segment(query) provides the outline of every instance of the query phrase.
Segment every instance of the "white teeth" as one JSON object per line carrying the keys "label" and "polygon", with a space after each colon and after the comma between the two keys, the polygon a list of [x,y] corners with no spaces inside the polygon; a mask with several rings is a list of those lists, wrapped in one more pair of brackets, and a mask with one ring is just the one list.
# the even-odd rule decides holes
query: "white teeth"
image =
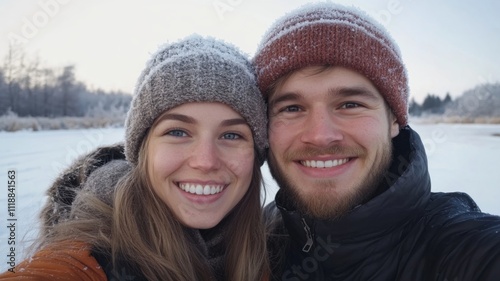
{"label": "white teeth", "polygon": [[307,167],[318,168],[329,168],[341,165],[346,163],[350,160],[347,158],[343,159],[339,159],[323,161],[316,160],[312,160],[300,161],[301,164]]}
{"label": "white teeth", "polygon": [[197,186],[196,184],[196,194],[200,195],[203,194],[203,188],[202,186],[198,184]]}
{"label": "white teeth", "polygon": [[223,190],[223,186],[221,185],[207,185],[203,186],[200,184],[180,183],[179,182],[179,187],[183,190],[190,193],[200,195],[211,195],[219,193]]}
{"label": "white teeth", "polygon": [[203,189],[203,193],[204,195],[208,195],[211,194],[211,190],[210,186],[206,185]]}

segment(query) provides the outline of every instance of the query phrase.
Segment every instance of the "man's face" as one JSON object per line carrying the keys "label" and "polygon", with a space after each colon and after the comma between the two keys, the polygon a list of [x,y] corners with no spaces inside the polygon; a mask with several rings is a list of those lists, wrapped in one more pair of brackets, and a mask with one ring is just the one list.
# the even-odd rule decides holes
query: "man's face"
{"label": "man's face", "polygon": [[269,164],[271,171],[287,198],[300,210],[319,219],[334,219],[340,217],[372,195],[390,164],[392,151],[391,138],[399,134],[399,127],[393,115],[389,113],[383,98],[370,81],[359,73],[341,67],[329,68],[319,73],[320,67],[308,67],[297,71],[279,84],[269,98],[269,139],[270,143]]}

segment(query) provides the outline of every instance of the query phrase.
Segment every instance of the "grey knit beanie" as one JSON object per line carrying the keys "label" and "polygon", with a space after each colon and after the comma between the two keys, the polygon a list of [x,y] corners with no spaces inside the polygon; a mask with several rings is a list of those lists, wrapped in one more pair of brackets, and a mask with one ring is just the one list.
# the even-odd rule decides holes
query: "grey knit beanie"
{"label": "grey knit beanie", "polygon": [[258,158],[261,165],[265,159],[265,149],[267,145],[267,125],[266,106],[256,84],[255,72],[249,61],[236,47],[215,39],[202,37],[198,35],[192,35],[180,41],[161,47],[150,59],[138,80],[131,106],[128,112],[126,123],[125,155],[128,161],[137,165],[140,145],[156,118],[166,111],[182,104],[192,102],[219,102],[227,105],[240,114],[248,123],[252,131]]}

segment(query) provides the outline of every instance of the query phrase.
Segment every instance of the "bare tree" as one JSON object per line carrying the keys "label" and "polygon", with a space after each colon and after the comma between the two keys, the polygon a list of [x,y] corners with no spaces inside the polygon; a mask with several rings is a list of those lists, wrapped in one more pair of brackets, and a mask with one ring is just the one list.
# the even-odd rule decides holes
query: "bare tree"
{"label": "bare tree", "polygon": [[47,117],[54,115],[53,107],[50,102],[52,94],[54,90],[55,83],[55,79],[54,70],[47,68],[41,70],[41,96],[41,100],[42,106],[41,115]]}
{"label": "bare tree", "polygon": [[8,107],[8,98],[6,88],[5,78],[4,74],[4,70],[0,68],[0,115],[5,113],[7,111]]}
{"label": "bare tree", "polygon": [[22,47],[11,44],[4,61],[0,66],[0,115],[10,111],[20,116],[43,116],[48,117],[71,116],[85,116],[91,109],[95,108],[94,112],[101,110],[113,116],[125,114],[131,99],[130,95],[120,92],[108,92],[100,90],[90,90],[81,82],[75,79],[75,65],[64,66],[58,70],[52,68],[42,67],[39,58],[26,60]]}
{"label": "bare tree", "polygon": [[39,66],[40,64],[38,56],[32,61],[28,62],[23,68],[23,72],[20,78],[23,91],[26,93],[26,98],[23,103],[24,105],[24,110],[23,115],[28,115],[37,116],[38,111],[37,104],[37,98],[36,94],[38,86],[40,71]]}
{"label": "bare tree", "polygon": [[62,114],[62,116],[67,116],[74,115],[74,112],[70,112],[75,106],[76,98],[77,100],[76,83],[74,73],[74,65],[70,65],[64,67],[61,75],[57,79],[57,86],[59,90]]}
{"label": "bare tree", "polygon": [[19,95],[21,91],[19,84],[19,79],[22,71],[24,58],[24,52],[22,46],[11,42],[9,45],[8,53],[7,53],[4,64],[4,72],[6,85],[6,89],[8,100],[8,108],[15,112],[19,110]]}

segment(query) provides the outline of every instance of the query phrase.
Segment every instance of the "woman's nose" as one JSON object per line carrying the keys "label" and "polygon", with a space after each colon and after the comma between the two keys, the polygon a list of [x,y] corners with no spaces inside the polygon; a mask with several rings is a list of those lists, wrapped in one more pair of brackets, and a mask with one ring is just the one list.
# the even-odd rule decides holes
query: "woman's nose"
{"label": "woman's nose", "polygon": [[192,168],[197,169],[204,171],[208,171],[218,169],[220,166],[220,160],[218,151],[216,144],[212,142],[208,141],[200,141],[193,149],[190,157],[189,164]]}

